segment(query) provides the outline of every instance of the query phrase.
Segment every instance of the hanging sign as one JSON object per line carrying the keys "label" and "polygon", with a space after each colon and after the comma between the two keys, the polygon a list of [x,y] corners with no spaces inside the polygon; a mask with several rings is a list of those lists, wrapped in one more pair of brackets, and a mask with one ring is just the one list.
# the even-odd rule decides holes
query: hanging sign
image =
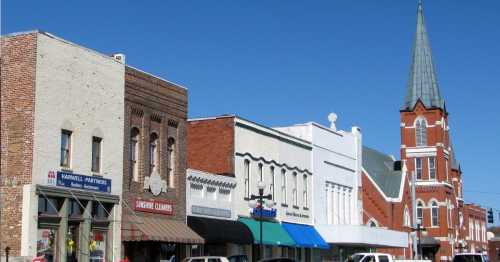
{"label": "hanging sign", "polygon": [[58,171],[54,179],[54,172],[51,170],[48,174],[48,179],[49,185],[53,185],[71,188],[77,189],[88,190],[107,193],[111,193],[111,180],[105,178],[93,176],[88,176],[61,171]]}

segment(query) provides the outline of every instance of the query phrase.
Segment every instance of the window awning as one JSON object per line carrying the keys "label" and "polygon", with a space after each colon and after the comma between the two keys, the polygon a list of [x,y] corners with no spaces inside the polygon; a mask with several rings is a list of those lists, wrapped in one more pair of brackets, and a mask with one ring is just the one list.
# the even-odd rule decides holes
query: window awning
{"label": "window awning", "polygon": [[[295,242],[282,226],[278,223],[264,221],[262,222],[263,230],[263,244],[269,245],[290,246],[296,246]],[[245,224],[249,228],[252,233],[255,245],[260,243],[260,222],[250,218],[240,218],[239,221]]]}
{"label": "window awning", "polygon": [[313,226],[301,224],[288,223],[284,222],[283,221],[282,225],[284,229],[285,229],[295,242],[298,247],[310,248],[314,248],[329,249],[329,246],[316,230]]}
{"label": "window awning", "polygon": [[243,245],[248,244],[254,244],[254,239],[250,230],[246,225],[241,222],[237,221],[217,219],[206,218],[202,217],[188,216],[187,220],[188,226],[205,239],[206,244],[214,244],[231,243]]}
{"label": "window awning", "polygon": [[186,225],[180,221],[155,217],[149,217],[125,215],[122,224],[122,241],[156,241],[191,244],[204,244],[204,239]]}

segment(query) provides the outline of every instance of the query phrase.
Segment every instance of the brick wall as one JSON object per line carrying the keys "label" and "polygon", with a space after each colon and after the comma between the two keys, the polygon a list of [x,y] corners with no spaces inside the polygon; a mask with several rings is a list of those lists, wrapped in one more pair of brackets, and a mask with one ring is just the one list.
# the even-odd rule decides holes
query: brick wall
{"label": "brick wall", "polygon": [[31,183],[31,177],[33,158],[33,146],[35,83],[36,49],[37,36],[36,32],[8,37],[1,37],[1,85],[0,89],[1,95],[1,161],[0,184],[0,233],[0,252],[2,256],[6,245],[11,248],[10,256],[19,256],[21,247],[22,193],[22,185]]}
{"label": "brick wall", "polygon": [[217,174],[234,176],[234,117],[221,117],[221,118],[205,120],[196,120],[188,122],[188,167],[194,169]]}
{"label": "brick wall", "polygon": [[[129,67],[127,67],[125,78],[125,129],[124,158],[123,199],[129,205],[123,207],[123,215],[131,214],[133,207],[136,198],[166,200],[174,203],[174,214],[170,216],[137,212],[136,214],[142,216],[155,216],[163,218],[173,219],[185,222],[186,200],[185,196],[186,158],[186,148],[187,90],[174,84]],[[167,140],[171,137],[175,139],[175,160],[174,187],[156,197],[151,194],[149,190],[143,190],[144,177],[149,175],[149,141],[152,131],[159,135],[159,146],[160,150],[159,167],[160,177],[166,181],[167,167]],[[135,182],[129,169],[130,163],[130,132],[132,127],[137,127],[140,131],[138,164],[139,168],[139,181]]]}

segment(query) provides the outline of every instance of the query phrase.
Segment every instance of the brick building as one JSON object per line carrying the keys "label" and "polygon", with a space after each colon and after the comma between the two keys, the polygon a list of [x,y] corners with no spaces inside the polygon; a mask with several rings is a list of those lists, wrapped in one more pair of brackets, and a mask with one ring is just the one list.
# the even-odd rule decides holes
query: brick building
{"label": "brick building", "polygon": [[120,199],[122,185],[123,153],[124,64],[117,60],[59,38],[48,33],[34,31],[1,36],[1,157],[0,190],[0,249],[2,253],[8,246],[11,258],[30,261],[35,257],[43,257],[49,261],[88,260],[89,256],[96,256],[108,260],[117,260],[120,252],[120,227],[121,207],[117,204]]}
{"label": "brick building", "polygon": [[202,244],[204,240],[186,225],[186,190],[185,186],[187,158],[186,149],[187,90],[183,87],[126,65],[125,74],[125,125],[124,136],[127,141],[124,146],[123,193],[123,202],[122,236],[124,255],[132,261],[155,261],[171,259],[174,255],[179,260],[190,254],[190,244]]}

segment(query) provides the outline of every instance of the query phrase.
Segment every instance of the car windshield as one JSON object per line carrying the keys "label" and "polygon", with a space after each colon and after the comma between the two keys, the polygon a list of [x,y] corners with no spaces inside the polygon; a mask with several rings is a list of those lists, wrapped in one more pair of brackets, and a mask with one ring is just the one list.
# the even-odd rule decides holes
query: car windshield
{"label": "car windshield", "polygon": [[363,259],[364,255],[358,254],[357,255],[353,255],[349,261],[355,262],[359,262]]}
{"label": "car windshield", "polygon": [[482,262],[482,260],[481,255],[477,255],[469,254],[471,255],[467,254],[469,255],[457,255],[453,258],[453,262]]}

